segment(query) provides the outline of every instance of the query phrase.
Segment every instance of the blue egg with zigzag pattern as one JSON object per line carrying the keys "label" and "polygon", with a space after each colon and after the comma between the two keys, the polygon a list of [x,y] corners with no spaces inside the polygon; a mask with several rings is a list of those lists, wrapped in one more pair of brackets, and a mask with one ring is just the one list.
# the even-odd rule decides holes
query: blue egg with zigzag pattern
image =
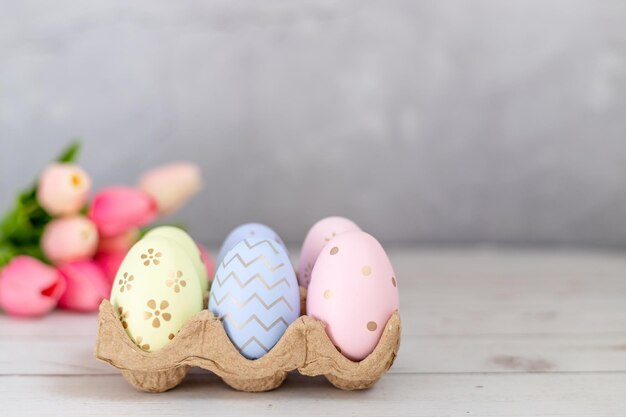
{"label": "blue egg with zigzag pattern", "polygon": [[295,273],[284,246],[275,240],[264,237],[251,236],[243,239],[225,254],[218,266],[212,285],[209,301],[209,310],[221,320],[226,332],[230,339],[243,356],[249,359],[256,359],[266,354],[276,344],[290,324],[300,316],[299,288]]}
{"label": "blue egg with zigzag pattern", "polygon": [[230,232],[223,242],[218,253],[217,262],[219,264],[228,252],[237,244],[245,238],[255,237],[256,238],[263,238],[279,244],[284,247],[284,244],[276,232],[268,226],[260,223],[246,223],[237,227]]}

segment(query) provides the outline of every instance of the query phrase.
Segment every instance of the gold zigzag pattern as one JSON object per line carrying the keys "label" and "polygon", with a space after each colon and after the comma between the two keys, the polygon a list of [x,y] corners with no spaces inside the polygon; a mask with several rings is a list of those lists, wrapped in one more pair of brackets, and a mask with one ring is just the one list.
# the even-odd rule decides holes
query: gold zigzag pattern
{"label": "gold zigzag pattern", "polygon": [[221,300],[218,300],[214,292],[212,292],[211,296],[219,307],[227,298],[231,298],[239,310],[244,307],[248,304],[254,299],[258,299],[260,303],[264,306],[266,310],[270,310],[270,309],[281,301],[286,304],[290,311],[293,311],[293,308],[284,296],[279,297],[270,304],[266,304],[265,302],[256,292],[251,295],[247,300],[242,303],[239,302],[238,299],[229,292],[223,296]]}
{"label": "gold zigzag pattern", "polygon": [[262,254],[253,259],[249,262],[247,262],[241,257],[239,253],[236,253],[232,258],[227,261],[222,261],[222,267],[228,266],[233,260],[238,259],[245,268],[260,260],[262,260],[272,272],[277,270],[284,266],[284,263],[281,263],[275,266],[272,266],[265,256]]}
{"label": "gold zigzag pattern", "polygon": [[244,241],[246,245],[250,250],[264,243],[268,244],[274,253],[276,254],[280,253],[278,251],[269,240],[262,240],[252,245],[249,243],[247,239],[244,239]]}
{"label": "gold zigzag pattern", "polygon": [[239,349],[240,352],[244,350],[250,343],[254,341],[255,342],[263,349],[266,351],[264,352],[269,352],[270,349],[268,348],[257,339],[257,338],[253,336],[245,342]]}
{"label": "gold zigzag pattern", "polygon": [[284,282],[290,289],[292,287],[285,277],[282,278],[273,284],[272,285],[268,284],[266,280],[258,273],[255,274],[243,283],[235,272],[231,271],[223,280],[216,274],[215,280],[216,280],[220,287],[225,283],[232,277],[238,284],[240,288],[243,288],[256,279],[262,282],[265,287],[269,290],[275,287]]}
{"label": "gold zigzag pattern", "polygon": [[267,332],[279,323],[282,322],[288,328],[288,323],[282,316],[278,318],[268,326],[267,326],[254,314],[248,318],[244,323],[238,324],[232,317],[229,313],[228,313],[220,317],[221,320],[225,320],[227,319],[238,329],[236,330],[241,330],[251,322],[255,321]]}

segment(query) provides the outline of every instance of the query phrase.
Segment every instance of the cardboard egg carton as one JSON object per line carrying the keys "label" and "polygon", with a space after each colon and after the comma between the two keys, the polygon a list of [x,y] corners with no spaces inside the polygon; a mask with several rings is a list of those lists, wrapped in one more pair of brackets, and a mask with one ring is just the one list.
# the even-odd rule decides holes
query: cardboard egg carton
{"label": "cardboard egg carton", "polygon": [[[392,365],[398,352],[400,341],[400,317],[397,311],[388,320],[380,340],[373,352],[360,362],[353,362],[342,355],[326,334],[324,323],[303,314],[291,324],[277,343],[268,353],[256,360],[250,360],[242,356],[226,334],[221,321],[208,310],[204,310],[189,320],[172,341],[159,351],[147,352],[137,347],[123,328],[109,301],[105,300],[100,304],[99,325],[95,354],[97,358],[120,370],[129,383],[140,390],[150,392],[164,392],[179,385],[191,367],[199,367],[210,371],[217,375],[227,384],[237,390],[251,392],[268,391],[279,387],[290,371],[298,370],[301,374],[311,376],[323,375],[336,387],[344,390],[369,389]],[[306,314],[306,290],[300,287],[301,311]]]}

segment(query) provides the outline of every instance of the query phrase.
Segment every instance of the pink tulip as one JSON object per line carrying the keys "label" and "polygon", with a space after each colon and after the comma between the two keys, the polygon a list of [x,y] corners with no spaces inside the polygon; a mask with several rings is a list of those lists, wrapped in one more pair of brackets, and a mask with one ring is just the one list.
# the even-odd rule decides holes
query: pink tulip
{"label": "pink tulip", "polygon": [[85,205],[91,186],[91,179],[83,169],[76,165],[72,164],[66,164],[56,163],[48,166],[43,172],[38,183],[37,195],[37,199],[42,207],[50,214],[54,216],[74,214],[80,211]]}
{"label": "pink tulip", "polygon": [[116,236],[106,237],[100,239],[98,247],[98,252],[127,252],[132,246],[139,239],[140,233],[136,227],[126,232]]}
{"label": "pink tulip", "polygon": [[3,269],[0,275],[0,306],[10,315],[30,317],[46,314],[54,308],[66,287],[65,279],[59,274],[57,270],[29,256],[17,256]]}
{"label": "pink tulip", "polygon": [[148,194],[136,188],[119,186],[104,189],[97,194],[92,202],[89,211],[89,216],[96,225],[101,236],[106,238],[123,234],[134,228],[140,227],[149,223],[155,219],[157,215],[157,210],[156,201]]}
{"label": "pink tulip", "polygon": [[112,285],[118,270],[127,253],[132,246],[139,238],[140,233],[138,229],[134,228],[120,235],[101,239],[97,252],[94,259],[103,271],[107,281]]}
{"label": "pink tulip", "polygon": [[95,261],[75,261],[59,267],[59,271],[64,277],[67,284],[67,288],[59,300],[59,307],[66,309],[83,312],[90,312],[97,311],[102,300],[109,296],[111,287],[102,271]]}
{"label": "pink tulip", "polygon": [[94,260],[99,266],[102,270],[108,283],[112,285],[114,281],[119,268],[125,257],[128,251],[112,251],[110,252],[98,252],[95,256]]}
{"label": "pink tulip", "polygon": [[85,217],[76,215],[69,217],[57,218],[48,223],[42,236],[40,243],[46,257],[56,264],[78,260],[89,259],[95,254],[98,244],[98,232],[94,223]]}
{"label": "pink tulip", "polygon": [[215,263],[212,257],[208,251],[202,244],[196,243],[198,247],[204,264],[207,271],[208,278],[209,282],[213,281],[215,269]]}
{"label": "pink tulip", "polygon": [[139,181],[139,188],[151,195],[157,202],[159,213],[164,214],[169,214],[180,208],[186,201],[200,190],[202,186],[202,182],[200,169],[194,164],[187,162],[179,162],[161,166],[147,172],[143,175]]}

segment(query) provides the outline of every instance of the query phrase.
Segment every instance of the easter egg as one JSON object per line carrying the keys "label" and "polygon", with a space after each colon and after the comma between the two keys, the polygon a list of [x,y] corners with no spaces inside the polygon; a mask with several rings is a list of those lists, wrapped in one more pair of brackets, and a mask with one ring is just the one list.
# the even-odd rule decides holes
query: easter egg
{"label": "easter egg", "polygon": [[199,281],[201,287],[204,292],[207,292],[209,288],[209,280],[207,274],[207,269],[204,262],[204,258],[197,244],[186,232],[179,228],[171,226],[160,226],[147,233],[144,238],[155,236],[162,236],[176,241],[186,252],[190,258],[196,271]]}
{"label": "easter egg", "polygon": [[212,286],[209,302],[209,310],[222,320],[227,335],[242,355],[249,359],[256,359],[266,354],[276,344],[287,328],[300,314],[299,289],[294,270],[283,246],[271,238],[253,236],[245,238],[228,251],[218,266]]}
{"label": "easter egg", "polygon": [[326,243],[339,234],[350,231],[360,231],[361,229],[355,223],[348,219],[343,217],[327,217],[314,224],[308,232],[302,246],[300,255],[298,279],[301,287],[308,287],[311,277],[311,273],[319,254]]}
{"label": "easter egg", "polygon": [[218,254],[217,260],[217,264],[221,263],[225,255],[229,251],[237,244],[245,238],[253,237],[266,239],[279,244],[284,247],[283,242],[275,231],[266,225],[258,223],[247,223],[239,226],[232,230],[226,238],[223,243]]}
{"label": "easter egg", "polygon": [[331,340],[344,356],[355,361],[361,361],[374,350],[391,315],[398,309],[399,301],[396,277],[391,264],[383,248],[375,238],[364,232],[355,231],[343,233],[330,240],[323,248],[315,264],[307,293],[307,314],[326,323],[326,332]]}
{"label": "easter egg", "polygon": [[111,304],[128,335],[141,349],[152,352],[162,348],[172,339],[191,317],[203,309],[203,295],[196,268],[184,248],[175,240],[161,236],[148,236],[136,243],[130,250],[123,261],[116,276],[111,293]]}

